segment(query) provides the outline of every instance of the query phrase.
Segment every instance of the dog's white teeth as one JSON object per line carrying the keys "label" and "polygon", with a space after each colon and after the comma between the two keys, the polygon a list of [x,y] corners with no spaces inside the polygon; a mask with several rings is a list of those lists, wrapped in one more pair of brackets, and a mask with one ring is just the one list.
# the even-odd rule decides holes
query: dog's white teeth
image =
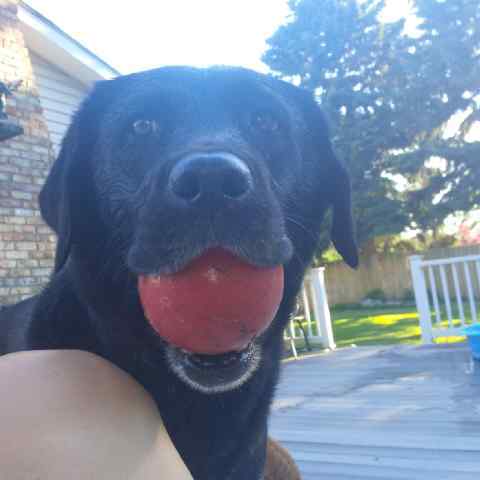
{"label": "dog's white teeth", "polygon": [[149,277],[152,282],[156,282],[156,283],[160,282],[161,278],[160,275],[150,275]]}

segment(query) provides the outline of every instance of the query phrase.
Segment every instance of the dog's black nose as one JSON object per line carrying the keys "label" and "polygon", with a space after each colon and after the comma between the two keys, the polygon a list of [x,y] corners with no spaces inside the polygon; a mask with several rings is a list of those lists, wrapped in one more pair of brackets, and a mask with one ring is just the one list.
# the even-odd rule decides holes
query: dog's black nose
{"label": "dog's black nose", "polygon": [[225,152],[214,152],[210,153],[195,153],[182,158],[174,167],[170,174],[168,185],[170,191],[176,198],[190,203],[199,202],[207,198],[238,200],[247,194],[253,187],[252,175],[246,164],[235,155]]}

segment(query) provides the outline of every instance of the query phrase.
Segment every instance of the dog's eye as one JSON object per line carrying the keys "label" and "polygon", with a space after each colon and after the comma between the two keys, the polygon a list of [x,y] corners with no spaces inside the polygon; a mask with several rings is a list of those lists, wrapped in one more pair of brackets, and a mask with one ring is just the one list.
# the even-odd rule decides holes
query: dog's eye
{"label": "dog's eye", "polygon": [[250,123],[252,128],[256,130],[259,130],[267,132],[273,132],[277,131],[280,127],[279,121],[275,117],[272,112],[264,111],[259,111],[261,112],[256,112],[252,115]]}
{"label": "dog's eye", "polygon": [[148,120],[142,119],[134,122],[132,126],[133,126],[133,130],[135,134],[140,135],[146,135],[157,132],[159,129],[158,123],[154,120]]}

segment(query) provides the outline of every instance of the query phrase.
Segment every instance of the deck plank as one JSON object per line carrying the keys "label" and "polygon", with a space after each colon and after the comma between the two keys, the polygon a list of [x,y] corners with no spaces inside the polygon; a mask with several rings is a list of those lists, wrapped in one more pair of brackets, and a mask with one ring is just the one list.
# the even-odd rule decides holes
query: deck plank
{"label": "deck plank", "polygon": [[291,452],[300,467],[304,480],[327,478],[331,480],[401,479],[418,480],[471,480],[480,478],[480,363],[472,361],[467,348],[463,343],[443,346],[406,346],[349,348],[286,364],[273,406],[270,422],[270,434],[282,442]]}

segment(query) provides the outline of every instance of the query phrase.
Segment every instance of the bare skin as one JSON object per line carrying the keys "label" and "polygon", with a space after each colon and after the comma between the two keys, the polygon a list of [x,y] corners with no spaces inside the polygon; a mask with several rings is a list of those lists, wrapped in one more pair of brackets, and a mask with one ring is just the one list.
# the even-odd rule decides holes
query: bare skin
{"label": "bare skin", "polygon": [[193,480],[169,438],[154,402],[145,390],[127,374],[108,362],[88,352],[65,350],[61,351],[38,351],[15,353],[0,357],[0,451],[1,479],[16,480],[123,480]]}

